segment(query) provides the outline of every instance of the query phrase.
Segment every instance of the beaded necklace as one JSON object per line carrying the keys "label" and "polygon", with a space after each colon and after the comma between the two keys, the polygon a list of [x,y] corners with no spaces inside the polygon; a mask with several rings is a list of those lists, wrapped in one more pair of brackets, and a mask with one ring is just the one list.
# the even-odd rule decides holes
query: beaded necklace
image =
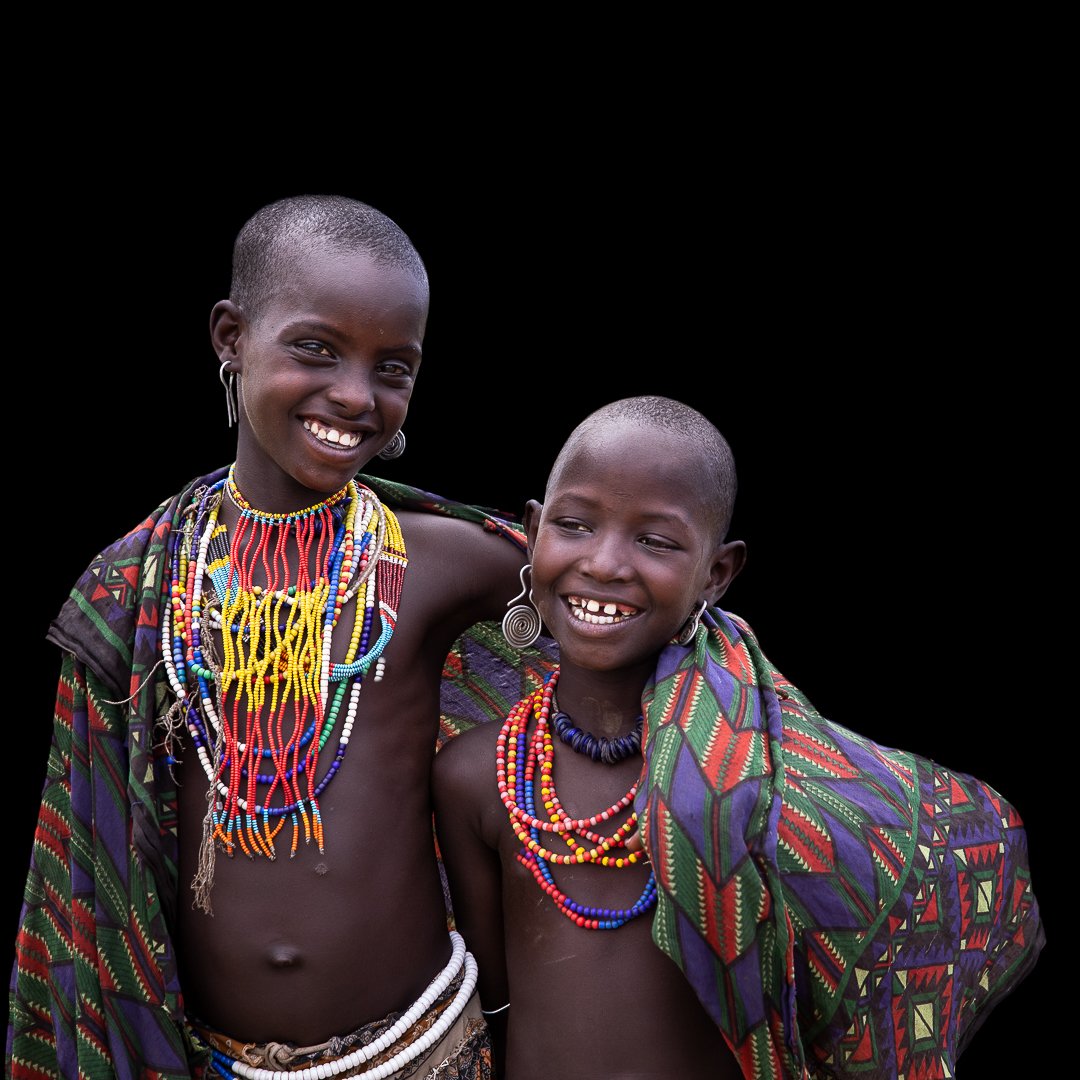
{"label": "beaded necklace", "polygon": [[[636,828],[637,816],[633,810],[625,822],[607,837],[594,830],[631,805],[637,790],[636,781],[624,796],[607,808],[587,818],[570,819],[557,796],[554,781],[554,745],[549,724],[555,687],[560,673],[557,667],[548,677],[544,685],[514,705],[502,727],[496,744],[496,782],[514,832],[525,848],[515,856],[531,871],[538,885],[548,894],[561,912],[582,928],[597,930],[616,929],[654,907],[658,895],[653,871],[637,901],[628,909],[595,908],[577,904],[557,887],[549,864],[591,864],[618,869],[629,867],[646,858],[644,852],[625,851],[625,840]],[[549,816],[546,820],[535,816],[535,786],[538,781],[540,799]],[[569,853],[555,853],[545,846],[559,836],[569,849]],[[536,721],[532,739],[527,736],[530,714]],[[627,745],[619,740],[620,752]]]}
{"label": "beaded necklace", "polygon": [[586,732],[576,727],[568,716],[559,710],[554,694],[551,699],[551,722],[561,741],[572,748],[576,752],[588,755],[593,761],[614,764],[640,753],[643,728],[643,716],[639,716],[634,730],[628,734],[611,739]]}
{"label": "beaded necklace", "polygon": [[[301,835],[324,852],[324,833],[318,798],[339,770],[351,737],[361,686],[374,665],[375,682],[383,676],[382,654],[393,633],[408,559],[398,520],[371,490],[353,481],[322,502],[288,515],[254,510],[235,486],[233,465],[225,479],[197,493],[170,545],[171,594],[162,623],[162,646],[166,669],[203,769],[214,793],[207,819],[210,866],[199,870],[204,888],[210,887],[213,841],[227,852],[276,857],[275,840],[288,819],[292,826],[290,856],[296,853]],[[344,608],[355,599],[358,605],[343,662],[332,662],[334,634]],[[235,503],[241,514],[232,535],[218,517],[224,494]],[[348,690],[333,760],[321,767],[319,755],[338,727]],[[221,661],[212,658],[207,626],[221,631]],[[298,555],[295,576],[288,563],[290,549]],[[382,629],[371,643],[377,609]],[[285,732],[289,706],[295,713],[290,731]]]}

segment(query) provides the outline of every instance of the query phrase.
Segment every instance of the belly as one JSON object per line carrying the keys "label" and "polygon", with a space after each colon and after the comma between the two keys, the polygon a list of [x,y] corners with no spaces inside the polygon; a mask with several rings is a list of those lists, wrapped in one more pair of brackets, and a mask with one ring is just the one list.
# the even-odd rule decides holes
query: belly
{"label": "belly", "polygon": [[[292,824],[277,834],[277,857],[228,855],[204,841],[207,779],[197,767],[180,768],[180,902],[178,906],[177,949],[186,1009],[204,1023],[242,1041],[285,1041],[307,1045],[348,1033],[370,1021],[411,1006],[450,957],[450,944],[426,790],[413,783],[395,784],[393,769],[365,769],[355,760],[353,772],[341,772],[320,803],[325,830],[324,851],[301,837],[295,856],[290,856]],[[209,911],[198,906],[198,885]]]}

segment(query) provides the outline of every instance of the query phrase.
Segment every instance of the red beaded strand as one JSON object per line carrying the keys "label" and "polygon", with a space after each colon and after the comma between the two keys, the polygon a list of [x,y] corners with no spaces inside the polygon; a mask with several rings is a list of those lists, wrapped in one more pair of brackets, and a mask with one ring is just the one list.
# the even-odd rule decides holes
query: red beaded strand
{"label": "red beaded strand", "polygon": [[[592,831],[631,805],[638,789],[636,781],[624,797],[605,809],[587,818],[570,819],[558,798],[553,779],[554,746],[549,727],[552,697],[560,672],[555,669],[546,684],[515,705],[501,728],[496,748],[496,773],[498,790],[515,833],[526,849],[545,861],[557,864],[591,863],[621,868],[645,859],[644,852],[625,852],[625,840],[636,829],[637,819],[635,811],[608,837]],[[525,792],[533,788],[538,768],[540,775],[540,794],[550,819],[544,820],[533,815],[524,804]],[[570,854],[555,853],[544,847],[529,834],[532,829],[561,836],[571,850]],[[530,745],[527,735],[530,714],[535,716],[536,728]],[[519,752],[526,752],[525,761],[519,761]],[[519,780],[522,790],[522,800],[518,796]],[[594,846],[586,849],[582,840]],[[610,854],[622,848],[623,854]]]}

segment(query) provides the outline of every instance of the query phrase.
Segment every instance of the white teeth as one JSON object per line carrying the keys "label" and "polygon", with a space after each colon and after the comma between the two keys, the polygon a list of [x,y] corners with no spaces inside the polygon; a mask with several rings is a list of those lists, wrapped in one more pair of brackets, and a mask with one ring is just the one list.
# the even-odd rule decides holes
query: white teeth
{"label": "white teeth", "polygon": [[594,599],[586,599],[579,596],[572,595],[567,598],[571,614],[577,620],[596,625],[605,625],[624,621],[639,614],[637,609],[612,602],[602,603]]}
{"label": "white teeth", "polygon": [[313,421],[305,420],[303,426],[321,441],[349,448],[359,445],[362,437],[357,433],[344,433],[335,428],[324,429]]}
{"label": "white teeth", "polygon": [[616,621],[614,617],[596,615],[578,608],[572,607],[571,612],[578,620],[598,625],[611,624]]}

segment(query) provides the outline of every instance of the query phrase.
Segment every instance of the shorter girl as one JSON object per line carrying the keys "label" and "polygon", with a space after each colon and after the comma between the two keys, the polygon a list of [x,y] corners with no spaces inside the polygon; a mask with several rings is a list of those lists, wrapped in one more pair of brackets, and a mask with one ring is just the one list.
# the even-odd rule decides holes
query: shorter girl
{"label": "shorter girl", "polygon": [[[1017,812],[986,784],[914,755],[880,746],[823,718],[765,657],[747,623],[715,606],[744,564],[745,544],[727,539],[737,484],[730,447],[702,414],[674,400],[651,396],[619,400],[590,415],[571,435],[549,474],[544,505],[530,501],[525,516],[531,566],[532,630],[514,639],[523,646],[543,627],[559,642],[560,667],[498,723],[481,725],[448,742],[437,755],[433,776],[437,828],[458,926],[476,955],[481,1003],[492,1029],[497,1067],[510,1080],[854,1077],[953,1076],[959,1052],[993,1006],[1031,970],[1044,941],[1028,873],[1026,838]],[[511,638],[531,612],[523,603],[503,621]]]}

